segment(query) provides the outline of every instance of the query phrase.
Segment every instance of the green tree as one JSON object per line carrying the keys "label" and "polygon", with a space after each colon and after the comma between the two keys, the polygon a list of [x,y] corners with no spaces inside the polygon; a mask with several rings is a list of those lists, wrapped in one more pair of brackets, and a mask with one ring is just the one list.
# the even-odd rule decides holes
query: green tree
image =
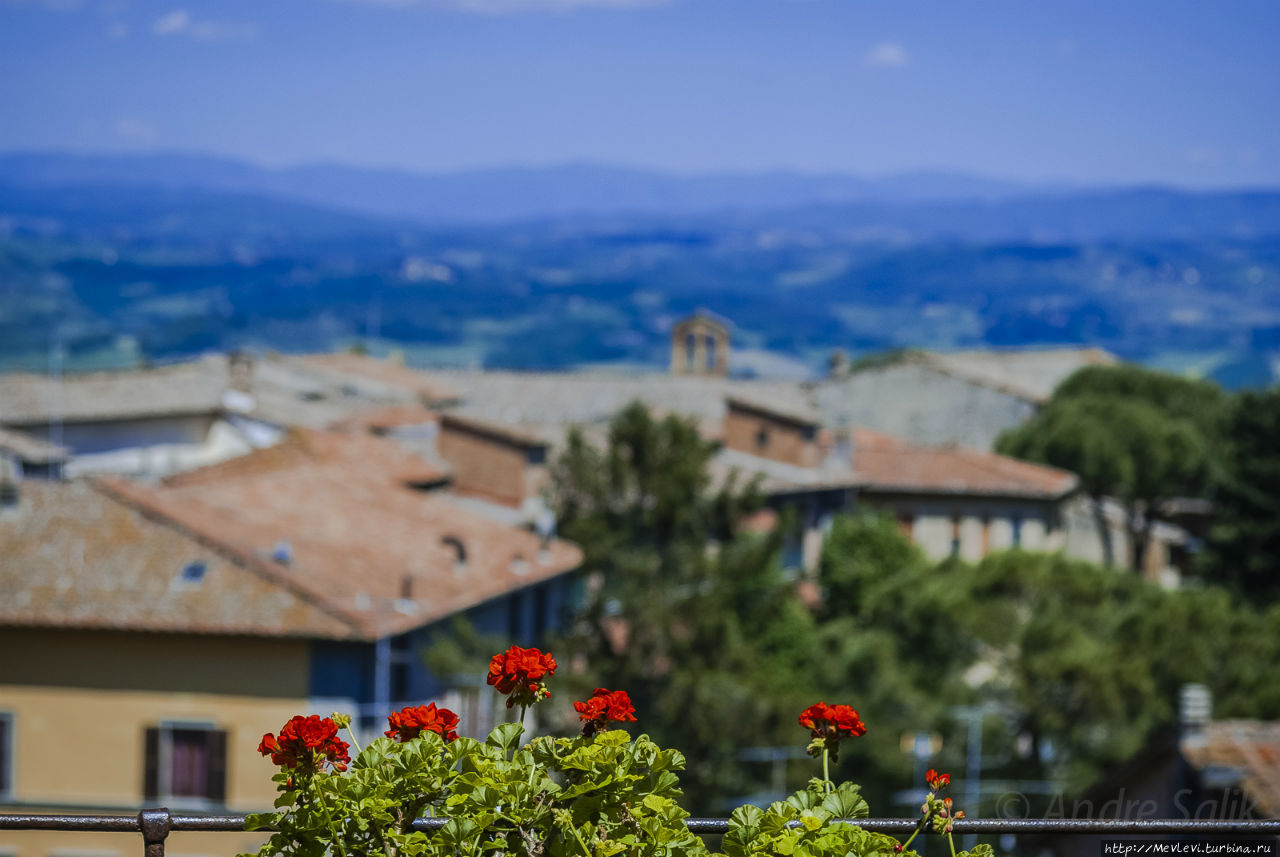
{"label": "green tree", "polygon": [[1208,569],[1211,576],[1226,583],[1243,595],[1273,600],[1280,596],[1280,444],[1280,388],[1274,387],[1264,392],[1247,392],[1240,394],[1229,409],[1225,420],[1221,478],[1214,498],[1215,512],[1209,539]]}
{"label": "green tree", "polygon": [[[643,728],[658,741],[687,751],[690,802],[704,811],[722,811],[721,799],[759,786],[737,755],[745,747],[777,743],[783,724],[802,708],[803,660],[812,655],[813,621],[780,571],[778,534],[761,536],[740,532],[740,521],[763,502],[754,488],[731,478],[713,485],[710,466],[715,447],[701,438],[694,423],[672,416],[655,420],[644,406],[635,403],[613,419],[605,449],[598,449],[575,431],[553,467],[553,498],[562,534],[582,546],[590,596],[571,637],[559,647],[587,668],[583,687],[596,684],[630,692]],[[793,725],[786,741],[798,742],[798,728]]]}
{"label": "green tree", "polygon": [[1221,391],[1214,385],[1131,366],[1084,368],[1063,382],[1049,402],[1028,422],[999,436],[995,449],[1001,453],[1066,469],[1077,474],[1093,505],[1108,566],[1115,563],[1103,506],[1104,498],[1113,497],[1122,503],[1126,514],[1131,568],[1141,571],[1154,526],[1169,499],[1207,494],[1216,468],[1213,449],[1220,432]]}

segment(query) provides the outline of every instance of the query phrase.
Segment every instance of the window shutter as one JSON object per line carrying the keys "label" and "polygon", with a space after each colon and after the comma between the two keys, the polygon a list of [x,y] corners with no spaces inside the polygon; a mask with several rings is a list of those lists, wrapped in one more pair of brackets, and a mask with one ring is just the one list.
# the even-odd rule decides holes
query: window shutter
{"label": "window shutter", "polygon": [[11,720],[8,716],[0,714],[0,795],[4,795],[11,791],[12,787],[10,780],[8,751],[11,738]]}
{"label": "window shutter", "polygon": [[206,795],[210,800],[220,803],[226,803],[227,739],[227,732],[223,730],[213,730],[208,733],[207,754],[208,774]]}
{"label": "window shutter", "polygon": [[160,728],[150,727],[145,730],[144,745],[144,780],[143,789],[144,799],[148,801],[156,801],[159,797],[159,760]]}

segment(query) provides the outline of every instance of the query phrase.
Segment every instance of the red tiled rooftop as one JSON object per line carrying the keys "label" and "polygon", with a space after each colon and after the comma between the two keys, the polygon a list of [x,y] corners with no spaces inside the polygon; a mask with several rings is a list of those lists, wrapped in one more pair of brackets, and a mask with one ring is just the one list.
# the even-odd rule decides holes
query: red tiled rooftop
{"label": "red tiled rooftop", "polygon": [[1212,767],[1239,771],[1241,778],[1240,786],[1261,817],[1270,818],[1280,817],[1280,721],[1221,720],[1207,723],[1201,742],[1183,742],[1182,752],[1191,764],[1200,770]]}
{"label": "red tiled rooftop", "polygon": [[[91,629],[343,638],[353,635],[352,625],[299,592],[255,568],[238,563],[177,529],[164,525],[88,482],[27,481],[22,485],[20,506],[0,521],[0,625]],[[203,577],[198,583],[182,580],[183,568],[195,562],[203,565]]]}
{"label": "red tiled rooftop", "polygon": [[[431,493],[405,487],[405,474],[420,473],[427,466],[393,442],[369,436],[298,430],[286,443],[208,468],[183,474],[155,487],[115,480],[108,485],[115,494],[245,563],[258,564],[281,581],[298,588],[320,604],[347,617],[363,636],[374,637],[419,626],[578,567],[582,555],[574,545],[554,539],[544,550],[535,534],[490,520]],[[443,540],[456,538],[467,552],[465,568],[455,568],[455,551]],[[286,564],[272,558],[273,549],[285,542],[292,556]],[[407,578],[411,598],[402,599]]]}
{"label": "red tiled rooftop", "polygon": [[977,494],[993,496],[1032,496],[1052,498],[1068,493],[1076,487],[1077,479],[1073,473],[962,446],[919,446],[895,437],[866,429],[855,429],[851,432],[853,469],[859,484],[874,490],[931,493]]}
{"label": "red tiled rooftop", "polygon": [[352,352],[329,353],[308,355],[298,359],[306,365],[356,376],[392,387],[416,393],[433,402],[440,402],[458,399],[459,393],[455,388],[439,379],[390,359],[381,359]]}

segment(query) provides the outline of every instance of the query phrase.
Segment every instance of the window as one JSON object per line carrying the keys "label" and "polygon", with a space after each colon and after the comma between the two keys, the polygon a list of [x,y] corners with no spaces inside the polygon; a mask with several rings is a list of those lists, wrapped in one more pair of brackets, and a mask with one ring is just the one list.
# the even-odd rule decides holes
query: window
{"label": "window", "polygon": [[1023,520],[1021,515],[1015,515],[1010,519],[1011,531],[1011,540],[1012,546],[1016,548],[1021,546],[1022,538],[1022,526]]}
{"label": "window", "polygon": [[958,514],[951,517],[951,540],[950,557],[959,557],[961,546],[961,527],[962,519]]}
{"label": "window", "polygon": [[756,448],[759,450],[764,450],[769,444],[770,437],[768,429],[762,425],[756,432],[755,440]]}
{"label": "window", "polygon": [[151,800],[187,799],[193,802],[207,802],[224,803],[226,796],[226,759],[227,733],[202,723],[173,723],[150,728],[145,732],[144,785],[144,799]]}
{"label": "window", "polygon": [[715,368],[717,359],[716,350],[716,339],[712,336],[708,334],[705,338],[706,364],[706,368],[710,370]]}
{"label": "window", "polygon": [[443,545],[453,553],[454,565],[454,571],[459,573],[465,571],[467,566],[467,553],[465,547],[460,539],[452,536],[447,536],[441,539]]}
{"label": "window", "polygon": [[11,795],[13,790],[13,746],[14,742],[13,727],[13,716],[8,713],[0,712],[0,797],[6,797]]}
{"label": "window", "polygon": [[182,570],[181,575],[181,582],[189,584],[200,584],[204,578],[207,568],[206,563],[201,561],[188,563]]}

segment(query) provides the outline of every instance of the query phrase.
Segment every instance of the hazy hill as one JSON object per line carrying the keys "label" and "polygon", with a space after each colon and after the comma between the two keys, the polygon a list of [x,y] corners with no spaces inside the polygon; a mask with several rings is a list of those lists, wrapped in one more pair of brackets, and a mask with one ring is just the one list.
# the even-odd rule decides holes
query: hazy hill
{"label": "hazy hill", "polygon": [[[13,154],[0,156],[0,183],[41,193],[13,203],[19,206],[66,203],[67,209],[115,187],[120,205],[212,206],[214,200],[195,191],[302,202],[347,213],[443,226],[551,219],[577,220],[585,228],[601,217],[654,218],[663,223],[690,218],[746,228],[791,227],[819,231],[840,230],[899,240],[946,237],[967,240],[1101,241],[1122,238],[1249,238],[1280,233],[1280,191],[1194,192],[1157,188],[1051,190],[961,175],[922,173],[875,179],[836,175],[769,174],[682,176],[634,169],[586,165],[488,170],[432,175],[328,165],[270,169],[239,161],[194,155],[99,156],[56,154]],[[272,218],[317,220],[319,213],[275,208]]]}
{"label": "hazy hill", "polygon": [[879,180],[785,175],[681,177],[600,167],[506,170],[435,176],[334,167],[269,170],[230,160],[190,156],[107,157],[0,155],[0,366],[45,366],[57,341],[78,366],[161,359],[241,345],[296,349],[332,348],[362,339],[382,348],[405,347],[419,361],[534,368],[606,363],[663,365],[670,319],[701,305],[720,310],[737,323],[736,342],[761,358],[756,365],[800,360],[817,370],[834,346],[858,353],[897,347],[1097,345],[1129,358],[1220,377],[1235,384],[1267,382],[1280,358],[1280,195],[1269,191],[1195,193],[1164,188],[1045,190],[937,174]]}

